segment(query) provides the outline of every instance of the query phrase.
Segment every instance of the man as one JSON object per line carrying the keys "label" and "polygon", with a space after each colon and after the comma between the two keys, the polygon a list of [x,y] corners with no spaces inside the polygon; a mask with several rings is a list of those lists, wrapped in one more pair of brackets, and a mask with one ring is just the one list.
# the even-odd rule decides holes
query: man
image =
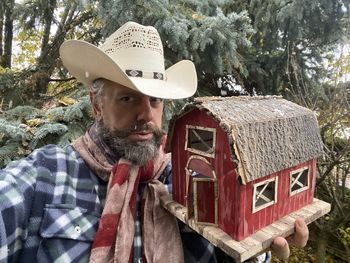
{"label": "man", "polygon": [[[171,183],[171,169],[168,155],[163,152],[165,137],[161,130],[163,99],[176,99],[192,96],[196,90],[196,75],[194,65],[189,61],[182,61],[165,70],[162,44],[157,31],[152,27],[145,27],[129,21],[109,37],[100,48],[86,42],[73,40],[65,42],[60,49],[61,60],[73,76],[90,87],[90,97],[95,118],[95,122],[86,133],[64,149],[49,145],[35,151],[25,159],[12,163],[0,173],[0,262],[172,262],[213,262],[217,260],[213,246],[183,225],[179,226],[177,221],[159,205],[159,197],[167,193],[166,187]],[[296,233],[291,239],[296,246],[304,246],[308,238],[308,230],[303,220],[296,220]],[[289,245],[283,237],[275,238],[272,248],[278,256],[286,259],[289,255]]]}

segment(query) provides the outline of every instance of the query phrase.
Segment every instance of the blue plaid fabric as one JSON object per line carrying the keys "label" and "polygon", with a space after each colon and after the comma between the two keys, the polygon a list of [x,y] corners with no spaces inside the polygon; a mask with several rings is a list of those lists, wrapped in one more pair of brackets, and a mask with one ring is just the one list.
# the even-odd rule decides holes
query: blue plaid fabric
{"label": "blue plaid fabric", "polygon": [[101,213],[106,191],[106,184],[100,180],[93,174],[71,146],[64,150],[52,145],[35,151],[27,158],[12,163],[0,172],[0,262],[88,262],[89,254]]}
{"label": "blue plaid fabric", "polygon": [[[83,160],[71,146],[64,149],[59,148],[53,145],[49,145],[35,151],[26,158],[12,163],[0,172],[0,262],[38,263],[45,262],[88,262],[92,243],[94,239],[105,200],[107,185],[101,180],[88,168]],[[198,262],[217,262],[213,246],[200,236],[181,224],[180,226],[186,260],[187,263]],[[139,213],[135,223],[136,231],[134,242],[135,262],[141,257],[142,245],[142,236],[140,224],[140,217]],[[169,164],[160,179],[171,190],[171,168]],[[140,187],[140,196],[143,187]]]}

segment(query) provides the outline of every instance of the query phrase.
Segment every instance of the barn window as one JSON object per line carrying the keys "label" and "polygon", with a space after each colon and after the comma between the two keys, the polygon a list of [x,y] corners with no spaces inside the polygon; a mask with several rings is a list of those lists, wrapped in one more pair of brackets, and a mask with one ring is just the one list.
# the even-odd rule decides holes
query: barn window
{"label": "barn window", "polygon": [[271,205],[275,204],[277,201],[277,190],[278,178],[276,177],[258,183],[254,185],[253,198],[253,213],[254,213]]}
{"label": "barn window", "polygon": [[307,167],[303,167],[290,173],[290,196],[291,196],[306,190],[307,188],[308,190],[309,172],[309,168]]}
{"label": "barn window", "polygon": [[186,144],[186,150],[202,155],[209,157],[214,157],[215,155],[215,142],[216,130],[213,128],[202,127],[187,125],[186,134],[187,143]]}

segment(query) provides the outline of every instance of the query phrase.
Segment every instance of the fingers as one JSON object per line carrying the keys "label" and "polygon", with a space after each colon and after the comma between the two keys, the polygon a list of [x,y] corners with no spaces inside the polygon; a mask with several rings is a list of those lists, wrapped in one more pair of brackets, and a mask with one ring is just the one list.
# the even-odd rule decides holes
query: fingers
{"label": "fingers", "polygon": [[275,238],[271,246],[271,249],[272,251],[278,258],[283,260],[288,258],[290,254],[290,251],[289,246],[287,240],[281,237],[276,237],[278,238]]}
{"label": "fingers", "polygon": [[299,218],[295,220],[295,232],[288,240],[290,244],[300,248],[304,247],[307,243],[309,236],[309,231],[307,226],[305,222],[302,218]]}
{"label": "fingers", "polygon": [[293,245],[300,248],[305,246],[308,240],[309,235],[309,231],[307,226],[305,222],[302,218],[297,218],[299,219],[296,219],[294,224],[295,228],[295,232],[292,236],[287,238],[288,242],[285,238],[279,237],[275,238],[271,246],[272,251],[278,258],[283,260],[288,258],[290,255],[290,251],[289,244]]}

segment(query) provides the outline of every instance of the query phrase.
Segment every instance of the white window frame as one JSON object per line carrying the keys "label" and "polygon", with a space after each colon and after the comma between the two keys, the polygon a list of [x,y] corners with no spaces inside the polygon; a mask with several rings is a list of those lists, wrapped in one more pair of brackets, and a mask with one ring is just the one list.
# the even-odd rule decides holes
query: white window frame
{"label": "white window frame", "polygon": [[[310,169],[308,166],[304,166],[304,167],[298,169],[290,172],[289,181],[290,182],[289,189],[289,195],[292,196],[307,190],[308,188],[309,190],[310,171]],[[302,185],[304,186],[296,190],[292,191],[292,187],[293,187],[295,183],[300,184],[298,185],[302,184],[298,179],[302,174],[305,170],[308,170],[307,175],[306,185]],[[297,180],[292,181],[293,175],[296,175],[294,174],[298,174],[297,178],[296,178]]]}
{"label": "white window frame", "polygon": [[[208,157],[213,158],[215,158],[216,137],[216,129],[214,128],[205,127],[189,125],[186,125],[186,133],[185,150],[186,150],[193,153]],[[195,149],[188,147],[189,139],[189,131],[190,129],[205,130],[213,133],[213,143],[212,147],[213,151],[212,153],[209,153]]]}
{"label": "white window frame", "polygon": [[[278,177],[274,177],[255,184],[253,186],[253,194],[252,203],[253,213],[257,212],[270,206],[276,203],[277,203],[277,197],[278,181]],[[256,207],[256,204],[260,197],[261,196],[267,198],[267,197],[263,195],[263,193],[267,186],[270,182],[275,182],[274,194],[274,198],[275,199],[271,200],[265,204],[258,207]],[[258,193],[257,188],[262,185],[266,185],[266,186],[262,191]]]}

